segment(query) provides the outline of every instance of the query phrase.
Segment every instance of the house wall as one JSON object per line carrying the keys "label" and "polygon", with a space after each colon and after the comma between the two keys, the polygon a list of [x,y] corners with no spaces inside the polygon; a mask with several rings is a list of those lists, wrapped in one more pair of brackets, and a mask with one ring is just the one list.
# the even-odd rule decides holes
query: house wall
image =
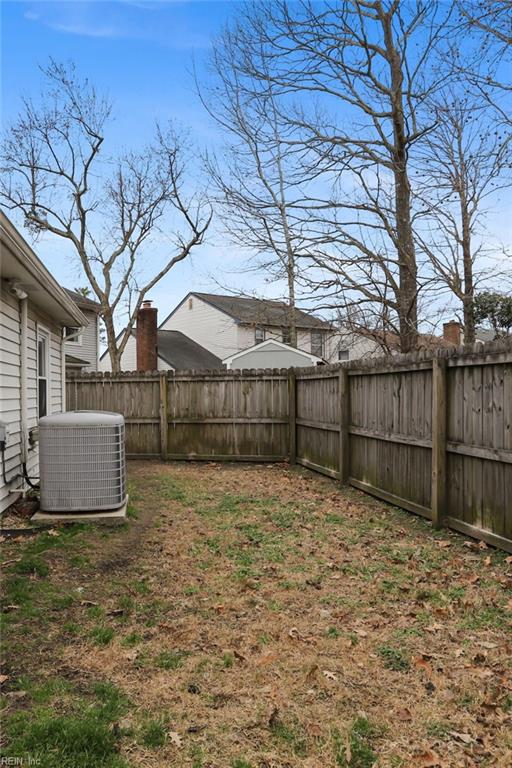
{"label": "house wall", "polygon": [[[18,300],[2,287],[0,291],[0,420],[8,424],[8,440],[5,454],[7,478],[17,472],[21,472],[21,400],[20,377],[20,313]],[[36,367],[37,333],[38,325],[42,325],[50,334],[49,355],[48,413],[57,413],[63,410],[62,385],[61,327],[52,320],[39,312],[29,301],[27,324],[27,431],[37,425],[37,371]],[[9,488],[19,487],[20,483],[15,482],[6,487],[0,475],[0,513],[16,498],[15,494],[9,493]],[[30,476],[38,477],[38,453],[37,446],[28,450],[27,470]]]}
{"label": "house wall", "polygon": [[334,352],[335,356],[332,362],[338,362],[338,349],[349,350],[349,360],[361,359],[375,357],[380,357],[383,355],[382,348],[373,340],[362,335],[347,331],[341,331],[333,340]]}
{"label": "house wall", "polygon": [[[134,336],[131,336],[126,345],[121,358],[121,371],[137,371],[136,346],[136,340]],[[111,371],[111,364],[110,357],[107,352],[99,362],[99,370],[106,372]],[[157,358],[158,370],[166,371],[173,370],[173,368],[160,358]]]}
{"label": "house wall", "polygon": [[189,308],[189,302],[188,297],[160,327],[161,330],[173,330],[180,331],[190,338],[210,351],[221,359],[225,358],[244,348],[254,344],[254,334],[251,343],[244,346],[239,346],[240,342],[238,335],[239,328],[233,319],[196,296],[192,296],[192,308]]}
{"label": "house wall", "polygon": [[89,365],[83,369],[86,371],[98,371],[99,345],[98,316],[96,312],[93,312],[83,307],[79,307],[88,320],[88,325],[83,328],[79,342],[67,342],[65,346],[65,350],[67,354],[75,356],[81,359],[89,361]]}
{"label": "house wall", "polygon": [[301,367],[314,365],[314,362],[309,355],[301,354],[299,350],[295,350],[291,348],[286,349],[279,345],[268,344],[264,349],[249,349],[244,353],[238,356],[228,367],[230,369],[257,368],[280,368]]}
{"label": "house wall", "polygon": [[[255,331],[254,327],[246,325],[238,325],[238,351],[246,349],[255,345]],[[337,343],[338,335],[328,331],[324,331],[324,358],[329,362],[337,362]],[[297,334],[297,348],[306,352],[311,353],[311,329],[298,329]],[[274,338],[282,342],[282,328],[271,326],[259,326],[265,328],[265,339]]]}

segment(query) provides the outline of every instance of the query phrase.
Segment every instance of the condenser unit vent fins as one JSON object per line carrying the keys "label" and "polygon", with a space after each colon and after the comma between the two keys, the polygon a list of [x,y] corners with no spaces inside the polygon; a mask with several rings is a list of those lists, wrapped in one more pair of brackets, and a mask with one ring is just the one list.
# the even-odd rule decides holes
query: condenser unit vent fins
{"label": "condenser unit vent fins", "polygon": [[120,508],[126,499],[125,436],[124,417],[119,414],[103,412],[75,411],[41,418],[39,422],[41,509],[46,512],[87,512]]}

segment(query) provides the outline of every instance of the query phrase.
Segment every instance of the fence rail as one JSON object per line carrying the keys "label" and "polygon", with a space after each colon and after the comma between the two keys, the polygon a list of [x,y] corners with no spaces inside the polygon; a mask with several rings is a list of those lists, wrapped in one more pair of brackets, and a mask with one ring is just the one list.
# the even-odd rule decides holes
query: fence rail
{"label": "fence rail", "polygon": [[308,369],[281,370],[69,375],[67,386],[67,409],[113,410],[125,414],[128,456],[150,456],[171,459],[262,461],[288,460],[340,480],[431,520],[436,526],[446,525],[512,552],[512,343],[508,341],[427,353],[417,353]]}

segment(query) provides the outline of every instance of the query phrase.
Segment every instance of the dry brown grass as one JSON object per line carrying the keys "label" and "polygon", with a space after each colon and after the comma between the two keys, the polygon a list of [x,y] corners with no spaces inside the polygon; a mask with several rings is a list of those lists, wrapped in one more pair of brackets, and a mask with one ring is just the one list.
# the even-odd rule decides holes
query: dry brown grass
{"label": "dry brown grass", "polygon": [[[512,766],[511,592],[512,562],[505,555],[469,542],[450,532],[435,534],[425,522],[313,474],[278,466],[237,466],[136,463],[130,467],[132,504],[138,516],[125,531],[83,533],[79,550],[56,549],[45,555],[55,589],[80,587],[79,597],[47,619],[41,636],[41,616],[18,623],[9,624],[8,675],[13,682],[22,668],[37,680],[63,676],[79,689],[90,681],[108,680],[128,696],[126,713],[115,727],[120,731],[120,752],[130,766],[214,768],[305,768],[429,767]],[[140,734],[147,718],[161,719],[166,735],[164,744],[146,747]],[[8,707],[30,706],[16,697]],[[10,543],[7,557],[16,557],[16,543]]]}

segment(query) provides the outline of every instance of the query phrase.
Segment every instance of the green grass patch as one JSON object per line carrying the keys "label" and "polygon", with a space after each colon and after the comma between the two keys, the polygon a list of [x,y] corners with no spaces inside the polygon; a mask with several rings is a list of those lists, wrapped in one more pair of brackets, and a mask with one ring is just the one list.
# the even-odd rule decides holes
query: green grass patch
{"label": "green grass patch", "polygon": [[153,749],[159,748],[165,745],[167,738],[167,722],[162,719],[149,719],[144,722],[140,730],[140,741],[147,747]]}
{"label": "green grass patch", "polygon": [[339,768],[371,768],[376,764],[378,757],[375,751],[374,744],[374,740],[382,734],[382,730],[373,724],[365,717],[358,717],[352,724],[346,739],[343,739],[338,731],[334,735],[334,742],[336,763]]}
{"label": "green grass patch", "polygon": [[403,651],[395,647],[389,646],[381,646],[378,650],[378,654],[383,660],[385,667],[394,671],[407,672],[410,668],[410,661]]}
{"label": "green grass patch", "polygon": [[91,630],[89,633],[89,637],[92,639],[95,644],[103,646],[107,645],[111,642],[115,635],[115,631],[110,627],[99,625]]}
{"label": "green grass patch", "polygon": [[444,739],[448,736],[450,731],[453,730],[453,726],[449,723],[445,721],[433,721],[428,723],[426,729],[427,736],[433,738]]}
{"label": "green grass patch", "polygon": [[167,670],[176,670],[183,666],[183,661],[188,654],[186,652],[179,650],[171,650],[167,651],[164,651],[156,656],[154,662],[156,667]]}
{"label": "green grass patch", "polygon": [[143,639],[141,635],[136,632],[132,632],[124,637],[122,641],[121,640],[121,645],[125,647],[133,647],[141,643]]}
{"label": "green grass patch", "polygon": [[36,555],[27,554],[22,557],[20,561],[13,566],[13,572],[22,575],[36,575],[40,577],[44,577],[48,575],[49,571],[49,568],[46,562]]}
{"label": "green grass patch", "polygon": [[510,628],[512,621],[512,612],[503,607],[494,605],[485,605],[480,608],[476,608],[463,617],[459,623],[460,627],[467,630],[498,629],[502,630]]}
{"label": "green grass patch", "polygon": [[298,757],[307,757],[307,740],[301,725],[296,721],[287,723],[278,718],[271,726],[271,732],[276,741],[286,744],[289,749]]}
{"label": "green grass patch", "polygon": [[166,476],[158,478],[158,485],[157,492],[162,499],[174,501],[185,502],[186,496],[183,490],[179,486],[174,479]]}
{"label": "green grass patch", "polygon": [[[28,692],[34,707],[14,714],[6,721],[4,730],[7,742],[1,754],[3,758],[15,757],[45,768],[96,768],[100,766],[107,768],[128,768],[128,764],[119,756],[119,735],[111,726],[127,709],[126,699],[120,691],[109,683],[100,682],[93,685],[90,691],[92,699],[72,697],[70,683],[60,680],[49,680],[42,683],[34,683],[26,679],[19,680]],[[51,706],[52,700],[57,700],[60,711],[65,704],[69,711],[56,713],[55,706]]]}

